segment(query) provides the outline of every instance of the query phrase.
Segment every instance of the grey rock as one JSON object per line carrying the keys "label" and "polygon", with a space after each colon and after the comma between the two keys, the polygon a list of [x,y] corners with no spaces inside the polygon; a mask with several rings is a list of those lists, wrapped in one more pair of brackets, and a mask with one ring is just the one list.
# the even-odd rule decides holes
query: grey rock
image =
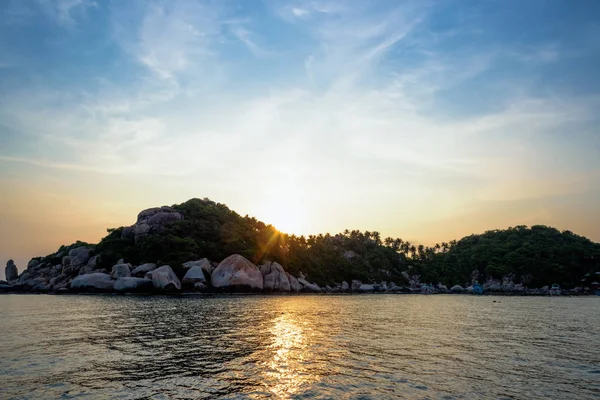
{"label": "grey rock", "polygon": [[345,281],[343,281],[341,285],[341,291],[344,291],[345,292],[350,290],[350,285]]}
{"label": "grey rock", "polygon": [[198,266],[205,272],[209,275],[211,275],[215,268],[208,259],[204,258],[203,259],[194,261],[189,261],[182,264],[184,268],[185,269],[189,269],[195,266]]}
{"label": "grey rock", "polygon": [[375,289],[374,285],[367,284],[363,284],[358,288],[358,292],[362,293],[366,293],[375,291]]}
{"label": "grey rock", "polygon": [[252,263],[241,255],[234,254],[228,257],[220,263],[218,267],[213,272],[211,276],[212,287],[219,288],[259,289],[263,290],[263,278],[259,269]]}
{"label": "grey rock", "polygon": [[362,282],[358,280],[352,280],[351,285],[351,290],[354,291],[358,291],[359,289],[362,284]]}
{"label": "grey rock", "polygon": [[41,261],[37,258],[33,258],[35,259],[32,259],[28,262],[27,269],[34,268],[39,265]]}
{"label": "grey rock", "polygon": [[78,290],[90,290],[107,291],[111,291],[113,288],[115,280],[111,276],[107,274],[101,273],[89,273],[91,274],[80,275],[74,278],[70,285],[71,289]]}
{"label": "grey rock", "polygon": [[194,287],[197,291],[204,292],[208,291],[208,286],[201,282],[198,282],[194,284]]}
{"label": "grey rock", "polygon": [[181,290],[181,283],[169,265],[165,265],[156,269],[151,272],[153,285],[157,289],[165,291],[176,291]]}
{"label": "grey rock", "polygon": [[126,277],[130,277],[131,275],[131,264],[125,263],[121,264],[118,264],[113,266],[111,272],[111,276],[116,279]]}
{"label": "grey rock", "polygon": [[465,291],[465,290],[462,286],[458,285],[454,285],[450,290],[451,292],[456,293],[461,293]]}
{"label": "grey rock", "polygon": [[287,276],[290,283],[290,288],[292,292],[300,292],[302,288],[302,286],[295,277],[294,277],[290,274],[286,272],[286,276]]}
{"label": "grey rock", "polygon": [[114,282],[113,289],[119,292],[148,292],[154,289],[153,281],[149,279],[136,277],[120,277]]}
{"label": "grey rock", "polygon": [[146,263],[138,266],[131,271],[131,275],[137,277],[144,277],[147,273],[152,271],[157,268],[157,265],[153,263]]}
{"label": "grey rock", "polygon": [[279,263],[275,262],[268,262],[260,266],[260,270],[263,277],[263,289],[270,291],[280,291],[287,292],[291,291],[290,281],[284,269]]}
{"label": "grey rock", "polygon": [[204,275],[203,269],[197,265],[190,268],[186,273],[182,280],[182,284],[185,286],[193,286],[197,283],[201,283],[206,284],[207,281]]}
{"label": "grey rock", "polygon": [[299,277],[298,281],[302,287],[301,291],[304,292],[320,293],[322,290],[316,283],[311,283],[304,279],[300,278]]}
{"label": "grey rock", "polygon": [[70,262],[70,266],[73,271],[78,270],[83,266],[87,264],[87,263],[90,258],[90,249],[86,247],[77,247],[79,248],[73,249],[69,252],[69,256],[71,257]]}
{"label": "grey rock", "polygon": [[8,261],[5,268],[5,277],[8,282],[18,279],[18,270],[12,259],[10,260],[8,260]]}

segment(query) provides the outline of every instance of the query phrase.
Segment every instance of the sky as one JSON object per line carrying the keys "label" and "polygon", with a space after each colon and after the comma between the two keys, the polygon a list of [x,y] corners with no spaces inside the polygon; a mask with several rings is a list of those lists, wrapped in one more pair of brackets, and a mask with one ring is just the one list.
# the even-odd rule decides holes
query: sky
{"label": "sky", "polygon": [[180,203],[197,196],[224,203],[241,215],[252,215],[288,233],[305,234],[361,229],[425,244],[457,239],[468,234],[518,225],[545,224],[600,240],[600,2],[595,0],[442,0],[438,1],[278,0],[196,1],[2,0],[0,8],[0,260],[14,259],[21,271],[31,257],[47,254],[76,240],[97,242],[109,228],[133,224],[138,212],[146,208]]}

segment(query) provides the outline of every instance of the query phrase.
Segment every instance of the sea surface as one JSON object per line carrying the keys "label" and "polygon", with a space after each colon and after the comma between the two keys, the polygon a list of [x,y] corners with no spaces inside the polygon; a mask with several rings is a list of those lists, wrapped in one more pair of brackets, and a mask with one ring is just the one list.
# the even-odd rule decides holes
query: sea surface
{"label": "sea surface", "polygon": [[572,298],[435,295],[387,295],[155,297],[72,295],[0,295],[0,399],[260,399],[264,398],[357,399],[600,399],[600,297]]}

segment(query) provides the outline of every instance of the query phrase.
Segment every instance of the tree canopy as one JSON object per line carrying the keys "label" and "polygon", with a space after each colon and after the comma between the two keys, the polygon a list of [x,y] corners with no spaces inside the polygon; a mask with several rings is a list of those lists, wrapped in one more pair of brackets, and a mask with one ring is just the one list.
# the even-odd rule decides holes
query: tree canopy
{"label": "tree canopy", "polygon": [[381,238],[379,232],[348,230],[335,235],[327,234],[304,236],[290,235],[280,232],[274,227],[249,216],[241,216],[224,205],[207,199],[192,199],[184,203],[172,206],[185,217],[138,241],[122,237],[123,228],[109,229],[109,233],[95,248],[94,252],[101,255],[100,263],[108,268],[121,257],[130,263],[154,262],[170,264],[177,273],[183,262],[205,257],[213,261],[219,261],[232,254],[240,254],[257,264],[267,260],[280,262],[288,272],[296,275],[301,271],[319,284],[326,284],[354,279],[366,281],[394,280],[400,283],[406,280],[407,276],[418,276],[421,282],[444,283],[448,285],[469,283],[474,270],[482,281],[510,276],[516,281],[532,286],[548,285],[555,282],[574,287],[585,273],[600,270],[600,245],[569,231],[562,232],[550,227],[537,225],[532,227],[520,226],[471,235],[458,240],[429,246],[417,245],[398,238]]}

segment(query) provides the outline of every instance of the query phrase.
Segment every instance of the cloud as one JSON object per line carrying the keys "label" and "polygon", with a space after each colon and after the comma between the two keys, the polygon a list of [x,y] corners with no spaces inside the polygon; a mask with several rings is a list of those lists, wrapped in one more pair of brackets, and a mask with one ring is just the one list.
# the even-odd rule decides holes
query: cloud
{"label": "cloud", "polygon": [[44,12],[53,19],[54,19],[57,24],[67,27],[71,27],[77,24],[75,14],[86,11],[84,10],[89,7],[93,7],[97,6],[96,2],[91,0],[36,0]]}

